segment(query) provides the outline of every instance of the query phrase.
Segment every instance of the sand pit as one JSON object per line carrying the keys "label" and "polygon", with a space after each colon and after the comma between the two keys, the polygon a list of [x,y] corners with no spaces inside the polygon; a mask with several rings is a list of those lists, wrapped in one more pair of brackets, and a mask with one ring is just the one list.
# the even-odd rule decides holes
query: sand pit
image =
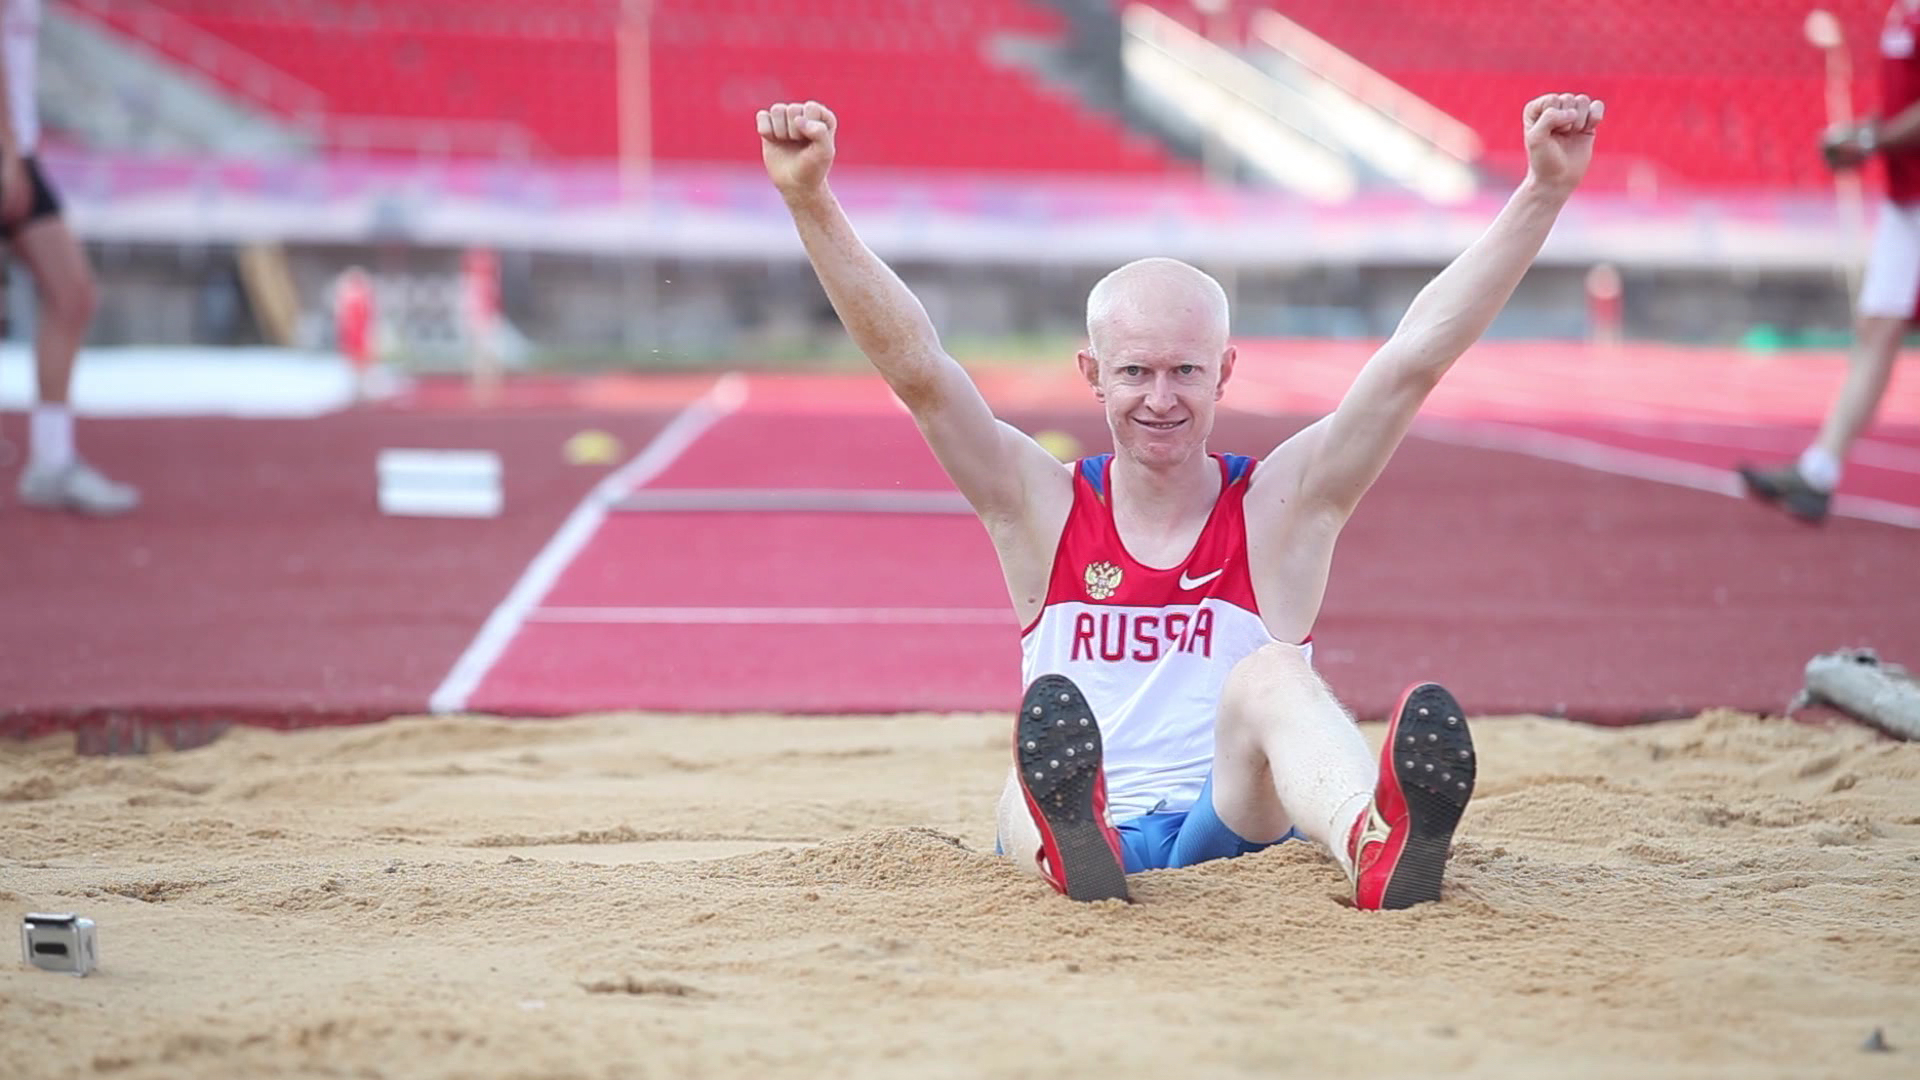
{"label": "sand pit", "polygon": [[[86,980],[0,967],[0,1073],[10,1077],[685,1077],[1394,1075],[1912,1077],[1920,1074],[1920,749],[1862,732],[1716,713],[1693,721],[1615,732],[1538,719],[1476,720],[1483,768],[1441,905],[1383,916],[1342,906],[1343,879],[1317,851],[1295,844],[1229,863],[1135,877],[1136,905],[1072,905],[992,855],[991,808],[1005,769],[1004,717],[857,719],[596,717],[559,721],[419,720],[285,735],[242,729],[203,749],[138,758],[76,758],[68,740],[0,744],[0,911],[74,910],[98,920],[103,971]],[[1893,1052],[1860,1049],[1877,1026]]]}

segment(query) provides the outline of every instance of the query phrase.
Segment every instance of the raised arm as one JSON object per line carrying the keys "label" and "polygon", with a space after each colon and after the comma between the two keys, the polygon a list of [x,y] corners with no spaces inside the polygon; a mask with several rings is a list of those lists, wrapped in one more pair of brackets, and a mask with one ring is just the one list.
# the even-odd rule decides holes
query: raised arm
{"label": "raised arm", "polygon": [[1552,94],[1528,102],[1523,115],[1529,174],[1484,234],[1419,292],[1391,338],[1370,358],[1332,414],[1300,433],[1274,453],[1299,456],[1300,507],[1345,519],[1384,468],[1429,393],[1457,358],[1479,338],[1509,298],[1540,250],[1559,213],[1586,172],[1604,105],[1583,95]]}
{"label": "raised arm", "polygon": [[1019,430],[997,421],[964,368],[945,352],[923,307],[901,281],[860,239],[826,183],[834,155],[837,120],[825,105],[812,103],[775,105],[757,114],[765,167],[790,211],[808,257],[835,310],[853,340],[911,412],[934,453],[963,495],[988,523],[1026,518],[1035,486],[1046,485],[1070,491],[1070,481],[1060,463]]}

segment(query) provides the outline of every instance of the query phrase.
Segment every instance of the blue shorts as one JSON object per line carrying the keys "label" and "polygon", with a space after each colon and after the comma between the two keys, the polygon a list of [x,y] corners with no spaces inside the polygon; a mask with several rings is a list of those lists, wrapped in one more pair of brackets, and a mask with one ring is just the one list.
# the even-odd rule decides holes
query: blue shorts
{"label": "blue shorts", "polygon": [[1217,859],[1230,858],[1262,850],[1290,839],[1301,838],[1296,829],[1276,840],[1265,843],[1248,842],[1229,829],[1219,817],[1212,801],[1212,779],[1210,775],[1195,803],[1188,811],[1150,813],[1114,823],[1122,842],[1125,872],[1133,873],[1145,870],[1179,868]]}

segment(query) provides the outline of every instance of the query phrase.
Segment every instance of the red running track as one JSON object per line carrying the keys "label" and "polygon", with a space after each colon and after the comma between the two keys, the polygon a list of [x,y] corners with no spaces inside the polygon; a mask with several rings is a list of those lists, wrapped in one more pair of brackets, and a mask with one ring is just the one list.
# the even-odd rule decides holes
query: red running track
{"label": "red running track", "polygon": [[[0,470],[0,732],[17,735],[70,727],[137,748],[149,726],[165,726],[174,741],[194,742],[232,721],[281,726],[378,718],[425,709],[428,696],[535,553],[604,470],[566,465],[560,448],[572,432],[597,425],[635,446],[652,438],[671,412],[554,410],[358,411],[299,421],[186,418],[87,421],[80,426],[83,449],[102,466],[142,488],[146,505],[129,517],[99,521],[26,510],[13,503],[17,464]],[[495,450],[502,456],[506,512],[486,521],[386,517],[376,510],[375,459],[380,448],[409,446]],[[15,415],[4,437],[23,446],[24,428]]]}
{"label": "red running track", "polygon": [[[1361,715],[1379,715],[1413,678],[1447,680],[1478,712],[1541,711],[1609,722],[1672,715],[1718,705],[1777,711],[1795,690],[1806,658],[1841,645],[1868,644],[1909,665],[1920,659],[1920,529],[1843,516],[1816,530],[1725,495],[1734,457],[1796,450],[1838,378],[1838,357],[1758,361],[1637,349],[1616,361],[1554,349],[1486,348],[1467,358],[1346,531],[1316,638],[1321,671]],[[82,431],[90,456],[146,488],[149,507],[127,520],[86,522],[9,507],[15,469],[0,469],[0,734],[67,728],[110,735],[95,746],[135,745],[158,722],[177,743],[234,721],[286,726],[424,711],[604,470],[564,465],[559,443],[581,427],[606,427],[638,450],[714,380],[704,376],[526,382],[503,407],[476,410],[458,392],[422,393],[399,407],[300,421],[169,419],[89,422]],[[1016,633],[984,534],[970,518],[808,513],[611,514],[581,534],[582,546],[514,617],[460,699],[480,708],[530,715],[625,707],[802,711],[1004,708],[1018,690]],[[654,486],[948,488],[910,423],[873,378],[754,376],[746,406],[704,432],[649,482]],[[381,446],[494,447],[507,462],[508,514],[487,523],[382,518],[373,508],[373,456]],[[1214,445],[1257,454],[1334,400],[1364,348],[1275,346],[1236,378]],[[1920,401],[1905,378],[1842,491],[1920,517]],[[1004,416],[1027,429],[1062,428],[1096,449],[1105,435],[1097,411],[1061,368],[983,373],[982,384]],[[1566,464],[1566,443],[1626,452],[1627,459]],[[1648,479],[1647,461],[1678,473]],[[17,415],[4,434],[23,441]]]}
{"label": "red running track", "polygon": [[[1002,708],[1018,675],[1018,634],[984,530],[969,516],[798,512],[614,513],[562,575],[472,697],[472,708],[509,714],[629,707],[701,710],[880,711]],[[658,488],[850,488],[951,489],[910,421],[902,413],[800,413],[772,403],[724,419],[650,486]]]}
{"label": "red running track", "polygon": [[[1360,715],[1382,715],[1408,681],[1443,679],[1480,711],[1534,711],[1616,723],[1683,714],[1718,705],[1776,711],[1793,695],[1808,657],[1842,645],[1871,644],[1890,657],[1920,657],[1920,610],[1908,585],[1920,532],[1840,518],[1818,531],[1721,495],[1506,452],[1412,438],[1346,531],[1316,639],[1318,666]],[[1018,694],[1017,636],[985,534],[970,518],[838,513],[707,513],[613,514],[537,605],[469,700],[475,709],[516,714],[626,707],[696,710],[834,711],[1003,708]],[[872,382],[808,381],[804,395],[788,383],[755,381],[749,406],[721,420],[657,478],[655,488],[853,487],[943,491],[947,485],[911,424]],[[1302,420],[1224,413],[1214,445],[1260,454]],[[1057,427],[1096,447],[1105,433],[1095,412],[1008,413],[1028,431]]]}

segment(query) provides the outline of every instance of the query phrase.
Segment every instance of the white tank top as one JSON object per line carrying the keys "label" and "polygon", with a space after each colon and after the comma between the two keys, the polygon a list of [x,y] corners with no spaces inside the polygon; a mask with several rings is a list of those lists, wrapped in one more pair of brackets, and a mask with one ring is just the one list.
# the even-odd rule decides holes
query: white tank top
{"label": "white tank top", "polygon": [[1260,619],[1247,564],[1243,499],[1256,462],[1239,455],[1212,455],[1222,469],[1222,492],[1191,553],[1180,567],[1152,569],[1132,559],[1119,538],[1109,498],[1111,454],[1082,460],[1075,468],[1073,505],[1054,558],[1045,603],[1038,618],[1022,633],[1023,686],[1046,674],[1064,674],[1082,689],[1099,723],[1104,744],[1109,809],[1116,822],[1155,811],[1179,811],[1191,808],[1212,768],[1215,714],[1227,676],[1237,661],[1275,640]]}
{"label": "white tank top", "polygon": [[41,17],[41,0],[5,0],[4,25],[4,57],[10,118],[19,154],[24,157],[36,152],[40,131],[37,110],[37,51]]}

